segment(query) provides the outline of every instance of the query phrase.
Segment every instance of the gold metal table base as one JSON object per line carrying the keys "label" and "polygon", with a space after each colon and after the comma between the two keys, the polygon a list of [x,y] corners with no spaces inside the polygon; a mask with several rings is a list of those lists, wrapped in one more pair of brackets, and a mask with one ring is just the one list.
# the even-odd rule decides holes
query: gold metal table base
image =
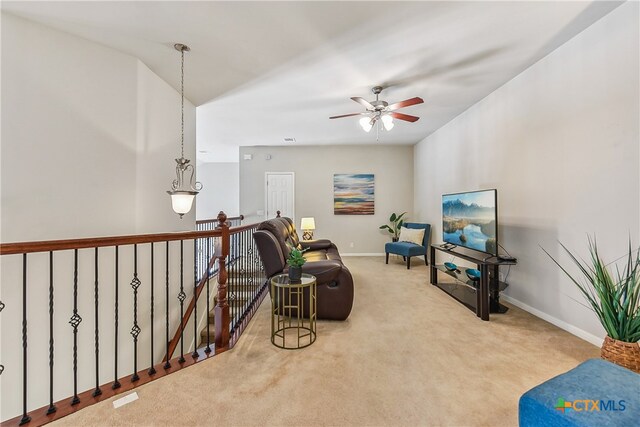
{"label": "gold metal table base", "polygon": [[311,345],[316,339],[316,309],[317,305],[316,294],[316,277],[304,273],[300,282],[290,282],[287,274],[282,274],[272,277],[271,282],[271,299],[272,303],[271,322],[271,341],[273,345],[283,349],[300,349]]}

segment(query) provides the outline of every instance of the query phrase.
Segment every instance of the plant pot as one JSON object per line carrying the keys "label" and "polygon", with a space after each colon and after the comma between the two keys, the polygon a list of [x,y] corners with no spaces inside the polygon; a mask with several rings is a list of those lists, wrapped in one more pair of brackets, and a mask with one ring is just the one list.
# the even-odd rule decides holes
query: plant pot
{"label": "plant pot", "polygon": [[392,237],[392,242],[398,242],[399,238],[397,237]]}
{"label": "plant pot", "polygon": [[601,358],[640,374],[640,343],[632,343],[616,340],[606,336],[601,349]]}
{"label": "plant pot", "polygon": [[293,282],[302,280],[301,279],[302,273],[302,267],[289,267],[288,271],[289,279],[289,280]]}

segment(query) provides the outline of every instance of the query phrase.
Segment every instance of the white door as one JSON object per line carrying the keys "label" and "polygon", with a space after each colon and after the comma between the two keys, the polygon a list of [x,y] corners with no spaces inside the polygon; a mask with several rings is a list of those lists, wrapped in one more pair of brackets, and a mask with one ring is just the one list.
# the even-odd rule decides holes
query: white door
{"label": "white door", "polygon": [[294,172],[266,172],[265,176],[266,198],[266,204],[265,219],[271,219],[276,217],[277,211],[281,211],[281,217],[288,217],[294,219]]}

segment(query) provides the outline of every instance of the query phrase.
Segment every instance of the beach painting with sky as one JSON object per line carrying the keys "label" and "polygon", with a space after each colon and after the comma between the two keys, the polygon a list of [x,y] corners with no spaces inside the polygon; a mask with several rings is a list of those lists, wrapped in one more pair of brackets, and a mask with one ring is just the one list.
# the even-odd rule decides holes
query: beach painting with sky
{"label": "beach painting with sky", "polygon": [[334,174],[334,215],[374,215],[374,174]]}

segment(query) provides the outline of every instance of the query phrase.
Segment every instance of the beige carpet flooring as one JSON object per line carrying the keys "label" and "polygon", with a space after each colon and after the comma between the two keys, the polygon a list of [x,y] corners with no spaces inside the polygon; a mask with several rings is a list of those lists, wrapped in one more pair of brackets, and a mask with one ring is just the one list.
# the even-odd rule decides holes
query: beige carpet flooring
{"label": "beige carpet flooring", "polygon": [[354,275],[355,301],[351,317],[345,322],[318,322],[318,340],[310,347],[296,351],[278,349],[270,343],[269,298],[264,302],[234,350],[136,389],[141,399],[115,410],[111,399],[59,420],[56,425],[92,426],[111,425],[322,426],[404,426],[427,425],[472,426],[517,425],[518,397],[532,387],[575,366],[582,361],[600,354],[596,347],[515,307],[503,315],[492,315],[490,323],[481,321],[470,311],[428,282],[429,271],[421,260],[415,259],[409,272],[400,258],[394,258],[385,266],[383,257],[349,258],[344,260]]}

